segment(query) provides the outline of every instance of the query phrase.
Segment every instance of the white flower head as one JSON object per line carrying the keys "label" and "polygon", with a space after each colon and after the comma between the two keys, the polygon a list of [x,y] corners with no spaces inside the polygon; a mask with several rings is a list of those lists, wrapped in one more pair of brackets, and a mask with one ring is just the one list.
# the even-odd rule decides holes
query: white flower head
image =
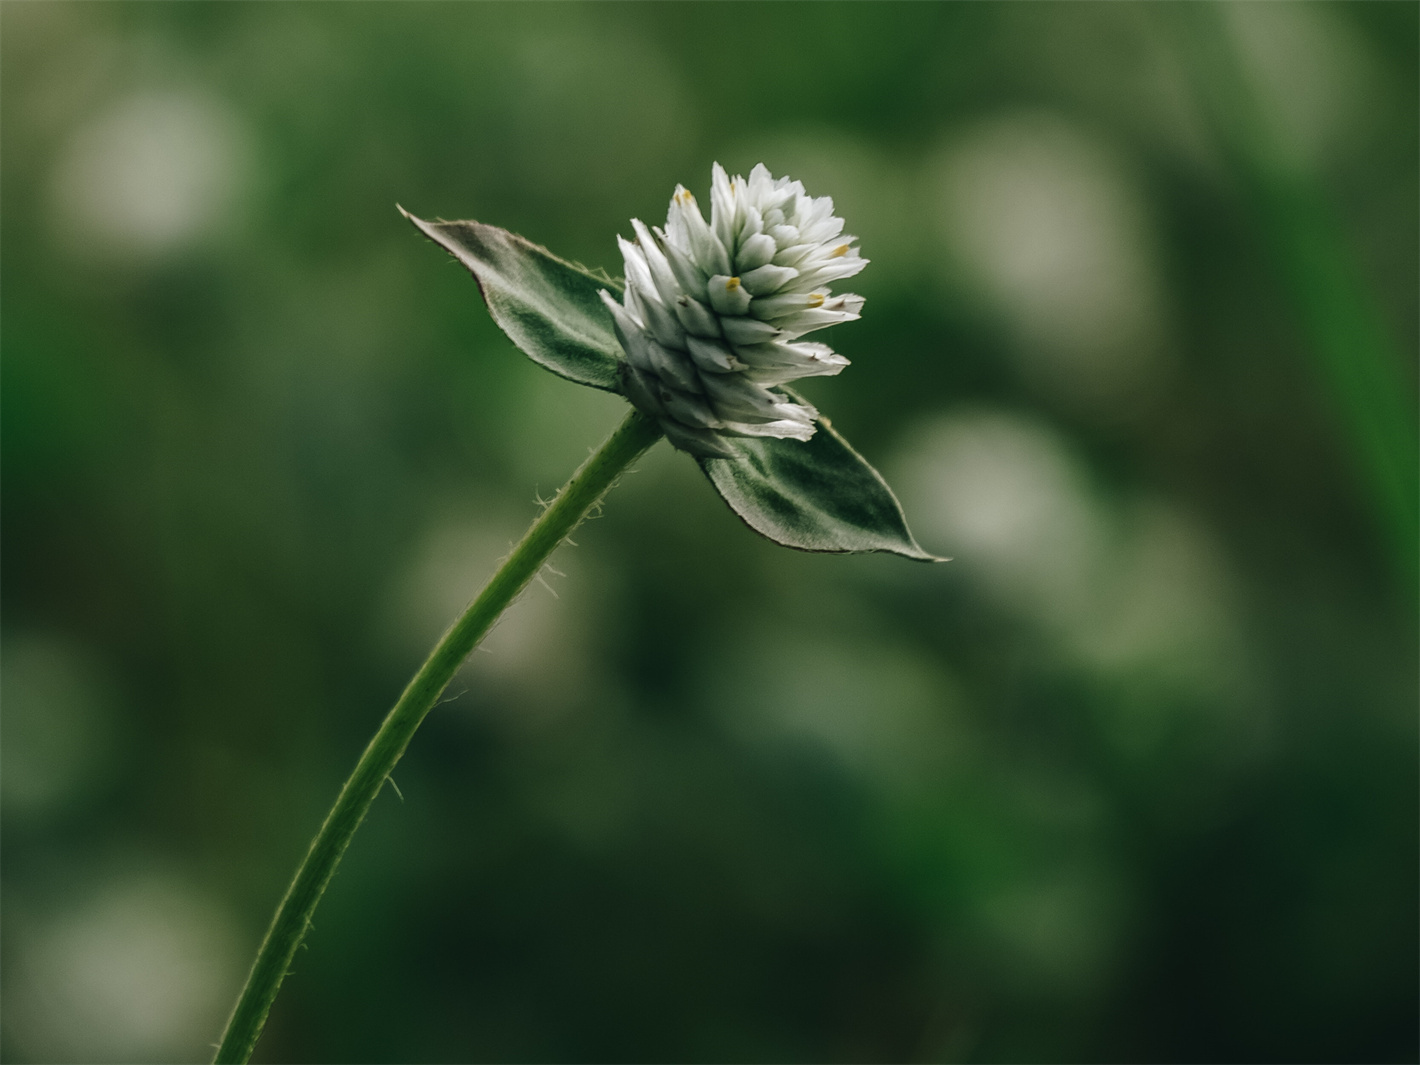
{"label": "white flower head", "polygon": [[837,374],[849,361],[825,345],[798,340],[816,329],[858,318],[864,299],[854,294],[831,295],[828,284],[857,274],[869,262],[860,256],[855,237],[842,235],[844,222],[834,215],[832,198],[807,196],[801,182],[773,178],[762,163],[748,177],[730,178],[717,162],[712,170],[711,219],[708,226],[691,192],[677,185],[664,230],[632,220],[636,241],[617,238],[625,261],[626,287],[622,304],[604,290],[600,294],[613,313],[616,333],[628,359],[622,369],[623,392],[636,407],[656,419],[674,446],[702,457],[729,456],[723,435],[810,439],[818,411],[775,390],[797,378]]}

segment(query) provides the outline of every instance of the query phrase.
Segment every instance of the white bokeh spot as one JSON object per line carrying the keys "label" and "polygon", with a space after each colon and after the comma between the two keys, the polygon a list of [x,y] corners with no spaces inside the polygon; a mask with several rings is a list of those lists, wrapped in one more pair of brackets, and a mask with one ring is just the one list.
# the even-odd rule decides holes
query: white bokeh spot
{"label": "white bokeh spot", "polygon": [[149,258],[180,249],[210,234],[235,201],[248,173],[246,138],[230,109],[211,98],[174,92],[145,92],[121,99],[77,129],[62,152],[53,175],[52,197],[56,223],[67,247],[83,257]]}
{"label": "white bokeh spot", "polygon": [[981,295],[1011,333],[1022,372],[1049,392],[1093,406],[1119,405],[1137,396],[1161,368],[1166,336],[1163,290],[1142,198],[1130,174],[1106,147],[1057,116],[1028,113],[991,120],[949,143],[938,158],[936,178],[939,226],[953,269],[952,282]]}

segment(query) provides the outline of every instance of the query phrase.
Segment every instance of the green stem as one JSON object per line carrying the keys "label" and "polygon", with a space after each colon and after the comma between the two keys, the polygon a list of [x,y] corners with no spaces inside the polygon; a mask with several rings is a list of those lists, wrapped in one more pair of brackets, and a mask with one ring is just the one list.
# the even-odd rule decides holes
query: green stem
{"label": "green stem", "polygon": [[413,735],[471,651],[557,547],[596,504],[624,470],[661,437],[656,423],[633,410],[601,448],[574,474],[462,616],[451,626],[415,675],[366,748],[319,831],[277,911],[235,1007],[214,1062],[247,1062],[295,953],[310,926],[311,918],[351,839]]}

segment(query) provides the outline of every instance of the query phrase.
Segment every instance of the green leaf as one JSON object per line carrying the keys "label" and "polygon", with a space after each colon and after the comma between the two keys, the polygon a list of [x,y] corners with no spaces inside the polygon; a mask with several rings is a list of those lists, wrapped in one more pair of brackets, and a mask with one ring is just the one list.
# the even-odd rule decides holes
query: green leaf
{"label": "green leaf", "polygon": [[923,561],[947,561],[924,552],[909,532],[899,503],[882,477],[821,417],[817,433],[807,442],[768,438],[722,437],[737,453],[735,458],[705,458],[696,460],[724,500],[745,523],[765,537],[785,546],[816,552],[890,552]]}
{"label": "green leaf", "polygon": [[613,329],[611,316],[597,294],[602,288],[619,295],[622,283],[596,275],[509,231],[474,221],[426,222],[401,209],[401,213],[427,236],[450,252],[473,273],[493,319],[515,345],[536,363],[570,381],[613,392],[620,392],[618,368],[623,356]]}

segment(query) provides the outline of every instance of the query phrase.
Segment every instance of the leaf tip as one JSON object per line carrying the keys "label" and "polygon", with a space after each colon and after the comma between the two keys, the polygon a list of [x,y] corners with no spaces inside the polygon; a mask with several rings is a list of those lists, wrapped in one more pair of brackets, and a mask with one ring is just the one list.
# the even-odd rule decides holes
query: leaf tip
{"label": "leaf tip", "polygon": [[936,556],[922,550],[920,554],[909,557],[915,560],[931,563],[946,563],[955,560],[950,556]]}
{"label": "leaf tip", "polygon": [[400,214],[428,238],[442,245],[444,241],[440,241],[434,225],[414,215],[397,203],[396,207]]}
{"label": "leaf tip", "polygon": [[949,556],[937,556],[923,549],[910,532],[906,532],[907,542],[905,547],[893,546],[874,549],[879,553],[891,553],[912,561],[922,562],[932,564],[950,562],[954,559]]}

